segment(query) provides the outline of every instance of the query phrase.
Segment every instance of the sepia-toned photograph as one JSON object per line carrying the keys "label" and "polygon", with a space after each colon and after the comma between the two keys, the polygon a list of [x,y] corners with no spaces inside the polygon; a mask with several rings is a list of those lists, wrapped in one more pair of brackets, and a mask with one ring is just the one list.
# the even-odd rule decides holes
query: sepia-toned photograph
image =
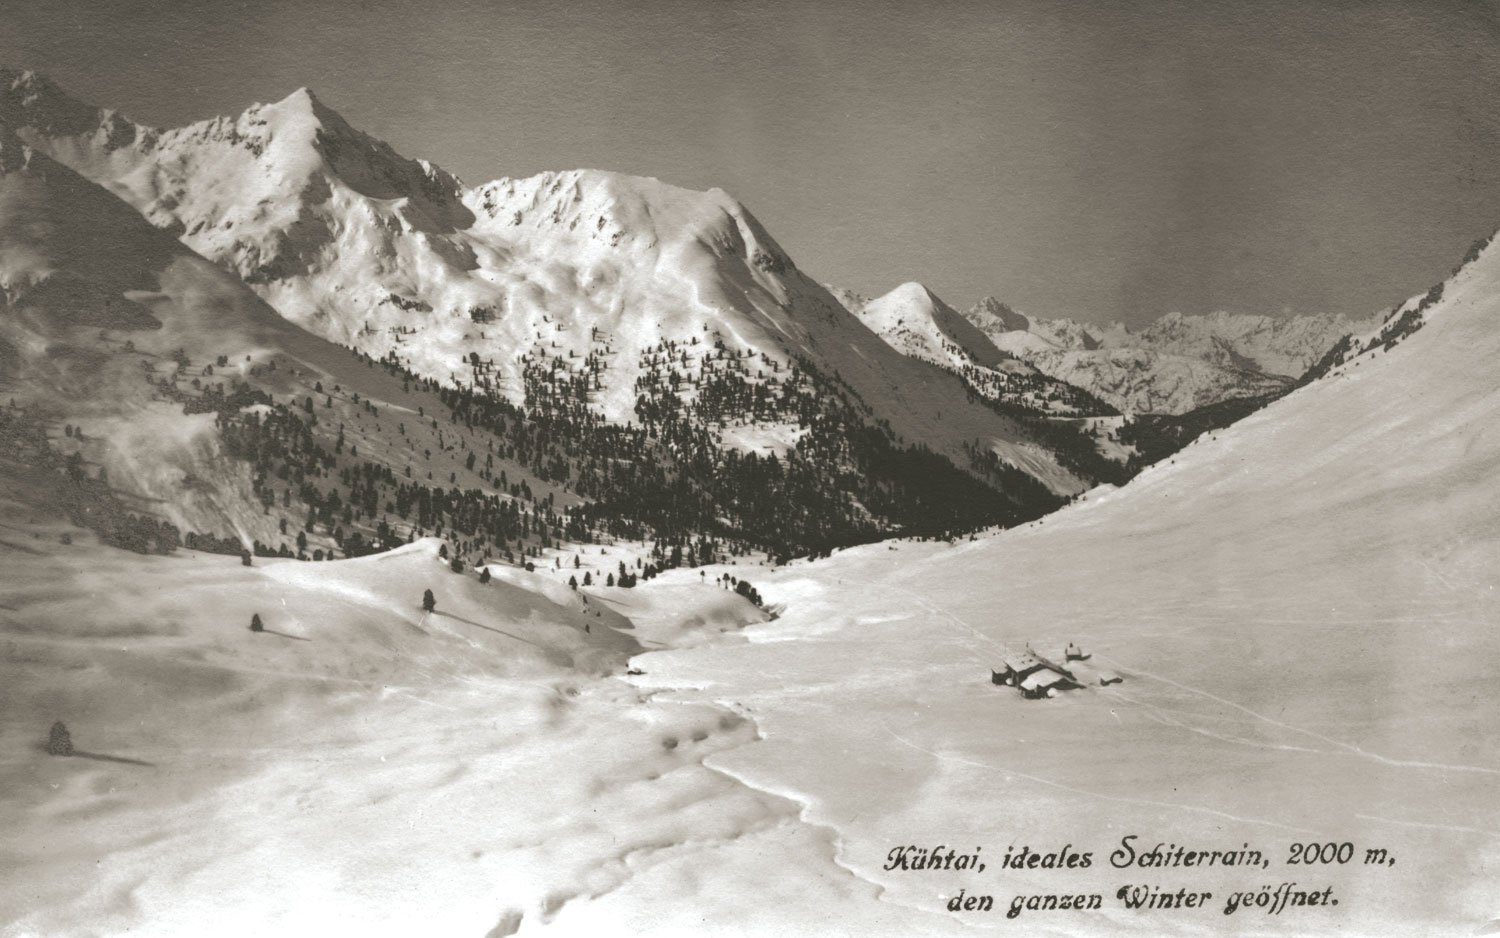
{"label": "sepia-toned photograph", "polygon": [[0,0],[0,938],[507,938],[886,938],[1500,935],[1500,248],[1500,8],[1494,0],[314,0]]}

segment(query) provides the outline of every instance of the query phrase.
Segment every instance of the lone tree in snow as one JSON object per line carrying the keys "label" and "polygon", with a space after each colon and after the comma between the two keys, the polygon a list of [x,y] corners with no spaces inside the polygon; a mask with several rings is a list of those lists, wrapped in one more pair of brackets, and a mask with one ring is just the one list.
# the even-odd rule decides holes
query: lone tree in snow
{"label": "lone tree in snow", "polygon": [[435,610],[436,602],[434,595],[430,589],[426,589],[423,594],[422,605],[423,610],[427,612],[432,612]]}
{"label": "lone tree in snow", "polygon": [[576,576],[570,576],[569,583],[570,588],[576,591],[578,588],[578,582]]}
{"label": "lone tree in snow", "polygon": [[260,616],[256,612],[252,617],[249,628],[253,632],[261,632],[265,630]]}
{"label": "lone tree in snow", "polygon": [[74,754],[74,749],[69,732],[63,722],[59,721],[53,724],[50,730],[47,748],[48,753],[55,756],[69,756]]}
{"label": "lone tree in snow", "polygon": [[241,549],[241,562],[243,566],[252,566],[252,555],[249,550]]}
{"label": "lone tree in snow", "polygon": [[481,570],[479,577],[479,582],[482,584],[488,584],[491,580],[492,576],[488,567],[486,567]]}

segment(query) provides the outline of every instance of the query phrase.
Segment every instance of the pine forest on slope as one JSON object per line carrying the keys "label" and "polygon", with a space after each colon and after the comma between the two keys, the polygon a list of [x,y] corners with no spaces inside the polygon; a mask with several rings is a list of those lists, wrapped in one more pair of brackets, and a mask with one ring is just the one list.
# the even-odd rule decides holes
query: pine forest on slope
{"label": "pine forest on slope", "polygon": [[[1010,421],[970,401],[961,383],[893,353],[861,326],[839,322],[831,302],[811,317],[850,334],[854,361],[874,360],[874,366],[831,368],[812,360],[819,343],[777,304],[774,325],[801,338],[759,353],[703,311],[676,314],[680,337],[630,345],[595,325],[536,343],[507,361],[502,335],[450,361],[463,380],[421,374],[398,350],[439,346],[446,324],[432,318],[384,332],[382,356],[339,350],[278,316],[228,271],[210,266],[164,231],[155,231],[118,198],[126,183],[100,188],[48,156],[48,149],[88,169],[83,142],[66,134],[85,110],[37,96],[52,87],[31,76],[16,76],[0,111],[5,129],[4,289],[9,310],[0,352],[10,364],[8,434],[29,439],[34,465],[55,464],[92,494],[61,497],[132,533],[110,535],[132,545],[191,543],[323,556],[356,553],[436,531],[463,541],[467,553],[522,559],[545,545],[617,536],[657,540],[656,556],[702,562],[727,550],[760,550],[780,558],[896,533],[937,534],[1036,517],[1080,484]],[[167,173],[139,155],[162,151],[152,135],[109,115],[98,118],[99,162],[129,163],[129,183]],[[876,410],[849,382],[854,375],[919,389],[921,398]],[[782,264],[760,248],[731,245],[741,275]],[[231,133],[217,143],[255,158],[285,134],[257,143]],[[890,421],[921,428],[960,459],[897,435]],[[753,218],[724,214],[718,237],[755,236]],[[387,165],[381,185],[421,180],[419,196],[435,198],[427,170],[401,178]],[[692,237],[676,250],[715,265],[719,256]],[[211,189],[228,184],[225,173],[183,177]],[[551,306],[527,306],[529,321],[551,324]],[[270,267],[239,272],[266,289]],[[953,419],[923,423],[915,414],[928,407]],[[628,361],[628,386],[605,362]],[[464,316],[466,336],[485,335],[474,316]],[[999,450],[1041,474],[1044,482],[997,455]],[[401,197],[390,212],[411,211],[417,197]],[[427,215],[460,214],[451,200]],[[297,95],[305,115],[317,107],[309,96]],[[140,532],[154,523],[168,526],[160,536]],[[353,173],[338,150],[330,162]],[[399,244],[430,244],[424,235]]]}

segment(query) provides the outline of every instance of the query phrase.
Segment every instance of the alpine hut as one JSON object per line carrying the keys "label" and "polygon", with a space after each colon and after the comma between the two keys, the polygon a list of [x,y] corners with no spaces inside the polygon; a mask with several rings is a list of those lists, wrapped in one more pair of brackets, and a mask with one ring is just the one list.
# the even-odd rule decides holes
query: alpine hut
{"label": "alpine hut", "polygon": [[1029,649],[1025,653],[1006,657],[1003,661],[1003,671],[992,670],[992,683],[1016,687],[1023,697],[1031,699],[1055,696],[1057,692],[1082,686],[1070,671],[1036,654]]}

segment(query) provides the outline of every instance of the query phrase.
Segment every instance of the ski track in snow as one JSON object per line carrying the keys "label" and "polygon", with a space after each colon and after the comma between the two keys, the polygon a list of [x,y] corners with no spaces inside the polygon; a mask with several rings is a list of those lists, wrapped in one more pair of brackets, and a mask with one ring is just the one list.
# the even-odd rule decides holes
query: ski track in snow
{"label": "ski track in snow", "polygon": [[1117,668],[1142,676],[1215,701],[1243,712],[1270,725],[1324,742],[1355,755],[1389,766],[1404,768],[1433,769],[1443,771],[1467,772],[1500,775],[1500,769],[1478,766],[1426,762],[1415,760],[1401,760],[1368,751],[1354,744],[1339,740],[1293,724],[1282,722],[1227,699],[1201,689],[1182,684],[1160,675],[1137,668],[1101,654],[1098,659],[1112,664]]}
{"label": "ski track in snow", "polygon": [[[1396,759],[1326,735],[1305,727],[1278,720],[1205,690],[1187,685],[1125,663],[1100,653],[1098,659],[1115,667],[1208,699],[1242,712],[1257,721],[1328,744],[1340,753],[1367,759],[1396,768],[1478,773],[1500,775],[1500,769],[1490,767]],[[1119,698],[1153,713],[1147,714],[1162,723],[1225,742],[1248,747],[1320,754],[1336,754],[1331,750],[1264,742],[1218,733],[1165,716],[1164,709],[1117,693]],[[863,585],[882,587],[902,595],[926,609],[960,626],[982,641],[999,648],[1004,653],[1008,651],[1008,644],[987,635],[959,616],[909,590],[887,583],[860,581]],[[1070,790],[1066,786],[1037,777],[1039,782]],[[1395,623],[1410,621],[1408,617],[1391,617],[1389,621]],[[1079,790],[1083,794],[1099,797],[1112,797]],[[887,728],[900,741],[907,745],[911,744]],[[1239,819],[1269,824],[1274,822]],[[1308,620],[1288,620],[1289,624]],[[1195,630],[1201,626],[1192,626],[1187,631]],[[1208,809],[1194,809],[1219,814]]]}
{"label": "ski track in snow", "polygon": [[1043,777],[1021,772],[1001,765],[968,758],[949,753],[940,753],[912,742],[882,723],[886,732],[901,744],[916,751],[926,754],[939,761],[948,761],[1001,773],[1010,777],[1025,779],[1032,782],[1098,800],[1167,808],[1182,811],[1204,814],[1238,822],[1261,825],[1303,834],[1316,835],[1318,831],[1264,819],[1238,816],[1213,809],[1195,805],[1105,794],[1075,787]]}
{"label": "ski track in snow", "polygon": [[[1205,690],[1187,685],[1125,663],[1100,653],[1098,659],[1115,667],[1203,697],[1240,711],[1261,722],[1326,743],[1350,754],[1394,767],[1500,775],[1500,769],[1481,766],[1426,762],[1418,760],[1403,760],[1368,751],[1354,744],[1325,735],[1304,727],[1278,720]],[[1006,651],[1009,645],[987,635],[962,618],[909,590],[887,583],[860,581],[865,586],[882,587],[902,595],[932,612],[962,627],[982,641]],[[1316,753],[1324,751],[1302,747],[1267,744],[1224,736],[1172,721],[1186,729],[1229,742],[1264,748],[1273,748]],[[1390,622],[1408,622],[1409,617],[1391,617]],[[1120,695],[1134,705],[1155,708]]]}
{"label": "ski track in snow", "polygon": [[1363,814],[1355,814],[1354,816],[1361,819],[1405,827],[1438,830],[1480,835],[1491,838],[1500,839],[1500,832],[1470,827],[1453,825],[1446,825],[1395,819]]}
{"label": "ski track in snow", "polygon": [[882,587],[907,597],[921,606],[963,627],[983,642],[990,644],[1000,649],[1003,655],[1008,649],[1007,643],[1001,642],[983,632],[955,614],[932,603],[914,592],[891,584],[862,580],[858,582],[868,587]]}
{"label": "ski track in snow", "polygon": [[1206,728],[1198,727],[1155,711],[1161,709],[1118,693],[1120,698],[1148,711],[1147,718],[1163,725],[1176,727],[1209,738],[1233,744],[1256,748],[1309,753],[1310,754],[1334,754],[1329,750],[1260,741],[1215,732]]}

